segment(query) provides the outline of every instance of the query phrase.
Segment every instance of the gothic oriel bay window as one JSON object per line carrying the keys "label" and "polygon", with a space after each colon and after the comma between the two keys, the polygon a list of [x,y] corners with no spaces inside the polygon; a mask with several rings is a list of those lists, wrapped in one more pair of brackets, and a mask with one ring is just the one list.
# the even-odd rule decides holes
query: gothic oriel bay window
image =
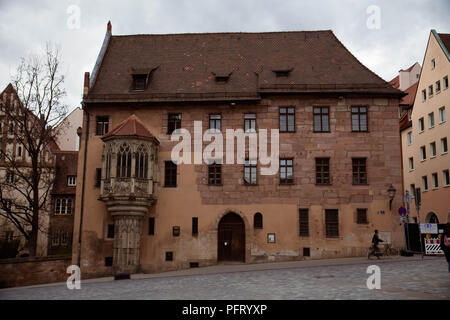
{"label": "gothic oriel bay window", "polygon": [[156,201],[156,190],[158,174],[157,158],[159,142],[137,117],[132,115],[102,137],[104,144],[102,163],[102,168],[97,171],[101,174],[100,185],[100,199],[104,201],[114,222],[115,227],[114,238],[114,247],[113,268],[115,272],[128,273],[136,272],[139,259],[140,234],[142,229],[142,222],[145,216]]}
{"label": "gothic oriel bay window", "polygon": [[119,151],[117,155],[117,160],[116,171],[117,169],[116,177],[119,178],[127,178],[131,177],[131,153],[130,146],[125,143],[120,146]]}
{"label": "gothic oriel bay window", "polygon": [[148,159],[149,159],[147,150],[144,145],[140,145],[135,155],[136,162],[135,167],[135,177],[141,179],[147,179],[148,171]]}

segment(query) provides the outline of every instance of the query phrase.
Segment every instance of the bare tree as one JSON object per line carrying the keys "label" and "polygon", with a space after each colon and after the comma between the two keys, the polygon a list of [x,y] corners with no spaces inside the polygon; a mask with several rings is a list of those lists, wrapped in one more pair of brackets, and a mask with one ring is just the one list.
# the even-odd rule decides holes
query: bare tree
{"label": "bare tree", "polygon": [[56,138],[60,130],[65,129],[58,125],[67,113],[67,106],[63,104],[63,99],[66,94],[64,87],[64,76],[61,72],[60,54],[58,49],[47,43],[45,55],[41,56],[33,56],[27,59],[23,58],[11,82],[18,99],[5,99],[3,108],[5,129],[2,136],[3,142],[0,151],[0,165],[7,171],[0,183],[0,215],[16,227],[19,232],[24,236],[31,256],[36,256],[38,232],[47,232],[40,220],[40,213],[48,211],[48,203],[54,180],[54,166],[55,162],[52,150],[57,149]]}

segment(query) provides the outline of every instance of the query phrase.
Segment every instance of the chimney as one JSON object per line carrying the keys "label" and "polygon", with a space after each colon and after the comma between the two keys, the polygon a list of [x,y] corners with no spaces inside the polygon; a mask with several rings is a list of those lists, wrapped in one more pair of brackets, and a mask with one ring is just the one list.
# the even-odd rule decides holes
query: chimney
{"label": "chimney", "polygon": [[89,90],[90,74],[89,72],[85,72],[84,79],[84,83],[83,96],[87,96]]}
{"label": "chimney", "polygon": [[111,21],[108,21],[107,28],[107,32],[111,34],[112,34],[112,26]]}

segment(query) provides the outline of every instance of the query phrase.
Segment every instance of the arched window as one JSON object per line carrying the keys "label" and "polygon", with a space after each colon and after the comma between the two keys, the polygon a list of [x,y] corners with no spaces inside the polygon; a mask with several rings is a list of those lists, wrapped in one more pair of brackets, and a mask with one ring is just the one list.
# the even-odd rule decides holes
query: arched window
{"label": "arched window", "polygon": [[135,177],[141,179],[147,179],[148,171],[148,154],[147,150],[144,145],[140,145],[136,153],[136,158],[135,156],[136,161],[135,170]]}
{"label": "arched window", "polygon": [[131,151],[129,145],[124,143],[120,146],[119,151],[117,154],[117,178],[127,178],[131,177]]}
{"label": "arched window", "polygon": [[261,213],[258,212],[254,214],[254,229],[262,229],[263,227],[263,218]]}
{"label": "arched window", "polygon": [[428,223],[439,223],[439,221],[437,215],[432,212],[429,212],[427,216],[426,217],[425,222]]}

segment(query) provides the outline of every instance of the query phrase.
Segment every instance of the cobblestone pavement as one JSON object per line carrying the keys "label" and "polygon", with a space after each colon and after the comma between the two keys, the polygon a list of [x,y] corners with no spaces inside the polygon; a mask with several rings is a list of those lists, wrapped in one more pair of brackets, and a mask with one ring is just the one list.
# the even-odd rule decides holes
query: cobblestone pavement
{"label": "cobblestone pavement", "polygon": [[[93,282],[82,283],[80,290],[68,290],[64,283],[46,286],[4,289],[0,291],[0,300],[11,299],[129,299],[188,299],[228,299],[232,300],[251,299],[280,299],[284,300],[295,299],[384,299],[388,300],[403,299],[450,299],[450,276],[445,258],[410,261],[380,261],[374,260],[347,265],[320,266],[258,271],[246,271],[201,275],[194,275],[113,281]],[[381,289],[369,290],[365,284],[370,274],[366,273],[368,265],[378,265],[381,270]]]}

